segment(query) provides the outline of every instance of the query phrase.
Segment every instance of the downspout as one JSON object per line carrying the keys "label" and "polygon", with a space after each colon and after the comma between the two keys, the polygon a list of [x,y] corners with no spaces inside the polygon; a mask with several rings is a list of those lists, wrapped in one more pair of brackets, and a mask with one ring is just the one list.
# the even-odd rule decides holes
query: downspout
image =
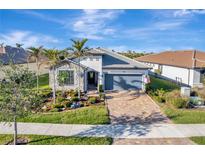
{"label": "downspout", "polygon": [[190,69],[188,69],[188,84],[190,87]]}
{"label": "downspout", "polygon": [[[192,68],[193,70],[196,66],[196,50],[194,50],[192,56],[193,63],[192,64]],[[194,80],[194,75],[193,78]],[[194,83],[193,84],[194,86]]]}
{"label": "downspout", "polygon": [[195,68],[196,66],[196,50],[194,50],[192,56],[193,63],[192,64],[192,68]]}

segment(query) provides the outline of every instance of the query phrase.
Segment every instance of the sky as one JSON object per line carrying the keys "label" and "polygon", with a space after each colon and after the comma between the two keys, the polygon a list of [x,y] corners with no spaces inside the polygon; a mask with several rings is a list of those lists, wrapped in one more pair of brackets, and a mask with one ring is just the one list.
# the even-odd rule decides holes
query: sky
{"label": "sky", "polygon": [[138,52],[159,52],[167,50],[180,50],[195,49],[205,51],[205,10],[0,10],[0,43],[13,46],[17,43],[23,43],[25,48],[32,46],[38,46],[43,45],[44,47],[51,48],[63,49],[71,46],[71,42],[70,39],[88,38],[87,46],[91,48],[98,47],[102,47],[120,51],[134,50]]}

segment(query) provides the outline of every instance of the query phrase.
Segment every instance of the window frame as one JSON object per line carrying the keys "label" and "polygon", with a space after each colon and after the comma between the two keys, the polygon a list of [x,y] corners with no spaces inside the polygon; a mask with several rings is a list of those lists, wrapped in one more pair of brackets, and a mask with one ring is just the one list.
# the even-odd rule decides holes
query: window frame
{"label": "window frame", "polygon": [[[64,68],[66,69],[58,69],[58,71],[57,78],[61,70],[62,71],[72,71],[73,73],[73,83],[69,84],[65,84],[65,82],[63,86],[68,86],[72,86],[75,85],[75,70],[73,69],[68,69]],[[58,84],[58,86],[62,86],[62,85],[59,84],[59,81]]]}

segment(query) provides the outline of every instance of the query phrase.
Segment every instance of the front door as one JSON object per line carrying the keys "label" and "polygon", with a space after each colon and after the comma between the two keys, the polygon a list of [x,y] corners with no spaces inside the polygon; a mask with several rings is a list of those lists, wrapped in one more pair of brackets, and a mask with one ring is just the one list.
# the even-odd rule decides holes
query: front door
{"label": "front door", "polygon": [[97,81],[98,75],[97,77],[97,72],[91,71],[89,73],[88,71],[87,77],[88,89],[97,89]]}

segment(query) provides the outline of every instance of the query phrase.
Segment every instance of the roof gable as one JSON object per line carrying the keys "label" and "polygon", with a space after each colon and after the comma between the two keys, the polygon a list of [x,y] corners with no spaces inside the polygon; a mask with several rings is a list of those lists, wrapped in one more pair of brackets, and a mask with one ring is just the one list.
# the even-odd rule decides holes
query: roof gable
{"label": "roof gable", "polygon": [[102,66],[105,68],[123,68],[121,67],[126,68],[143,68],[147,69],[149,68],[148,66],[134,60],[122,55],[115,52],[111,50],[107,49],[99,48],[94,49],[100,52],[103,52],[105,56],[106,55],[107,55],[111,57],[116,60],[116,63],[110,62],[110,65]]}

